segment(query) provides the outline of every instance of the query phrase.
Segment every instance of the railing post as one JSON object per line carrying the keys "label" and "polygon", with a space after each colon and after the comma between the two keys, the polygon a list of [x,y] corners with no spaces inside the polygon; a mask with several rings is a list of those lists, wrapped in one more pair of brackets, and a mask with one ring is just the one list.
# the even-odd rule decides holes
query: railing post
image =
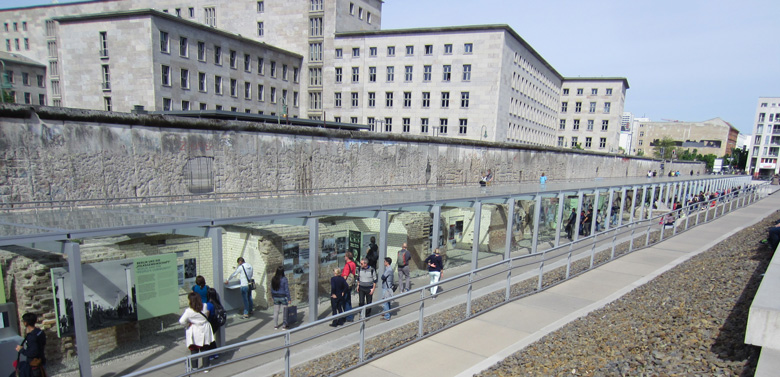
{"label": "railing post", "polygon": [[649,242],[650,231],[652,227],[652,222],[649,222],[648,226],[647,227],[646,234],[646,238],[645,247],[647,247],[650,245]]}
{"label": "railing post", "polygon": [[570,276],[571,261],[573,250],[573,241],[569,246],[569,250],[567,254],[566,274],[565,275],[566,280],[568,280]]}
{"label": "railing post", "polygon": [[662,219],[661,223],[661,227],[659,239],[659,241],[660,243],[663,239],[665,227],[665,225]]}
{"label": "railing post", "polygon": [[634,227],[632,227],[630,239],[629,249],[627,253],[629,253],[633,251],[634,237],[636,228]]}
{"label": "railing post", "polygon": [[507,280],[505,297],[505,301],[509,301],[511,293],[511,283],[512,263],[512,259],[509,259],[508,261]]}
{"label": "railing post", "polygon": [[473,284],[473,273],[472,271],[469,275],[469,283],[467,291],[466,300],[467,300],[466,305],[466,318],[470,318],[471,316],[471,300]]}
{"label": "railing post", "polygon": [[361,319],[360,328],[359,333],[360,331],[359,358],[359,362],[363,363],[365,355],[365,334],[366,312],[366,306],[363,306],[361,313]]}
{"label": "railing post", "polygon": [[709,198],[705,203],[705,217],[704,221],[705,223],[708,222],[708,217],[710,210],[710,205]]}
{"label": "railing post", "polygon": [[545,250],[542,254],[542,259],[540,262],[539,270],[538,285],[537,290],[541,292],[542,287],[543,277],[543,271],[546,251]]}
{"label": "railing post", "polygon": [[589,269],[592,269],[594,264],[596,241],[595,243],[596,238],[597,237],[593,236],[593,241],[592,245],[591,250]]}
{"label": "railing post", "polygon": [[424,324],[424,302],[425,298],[424,291],[426,290],[421,290],[420,293],[420,306],[419,310],[418,327],[418,338],[422,338],[423,336]]}
{"label": "railing post", "polygon": [[614,231],[613,239],[612,240],[611,253],[610,260],[613,260],[615,255],[616,243],[616,241],[618,233],[619,228],[615,228]]}
{"label": "railing post", "polygon": [[291,375],[291,362],[290,358],[291,354],[290,349],[290,332],[288,331],[285,335],[285,357],[284,355],[285,361],[285,377],[290,377]]}

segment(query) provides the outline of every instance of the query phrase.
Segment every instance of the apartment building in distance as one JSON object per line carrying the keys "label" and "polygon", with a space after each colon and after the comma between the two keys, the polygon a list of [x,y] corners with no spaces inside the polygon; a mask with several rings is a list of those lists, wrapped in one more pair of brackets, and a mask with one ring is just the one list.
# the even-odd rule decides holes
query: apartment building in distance
{"label": "apartment building in distance", "polygon": [[666,137],[673,139],[678,147],[693,151],[694,149],[701,155],[714,154],[720,157],[732,151],[736,146],[739,131],[729,123],[719,118],[714,118],[709,120],[698,122],[666,121],[659,122],[645,121],[637,122],[638,126],[634,131],[634,147],[638,153],[643,153],[647,156],[652,156],[656,143]]}
{"label": "apartment building in distance", "polygon": [[323,105],[329,119],[369,124],[374,131],[523,143],[538,145],[554,145],[562,76],[507,25],[476,26],[341,33],[336,35],[332,66],[325,67],[323,83],[327,89]]}
{"label": "apartment building in distance", "polygon": [[46,66],[19,54],[8,52],[0,52],[0,65],[4,72],[3,82],[2,82],[5,95],[2,101],[6,101],[24,104],[47,105],[46,94]]}
{"label": "apartment building in distance", "polygon": [[745,170],[749,173],[755,176],[771,176],[780,172],[780,167],[777,160],[780,156],[780,97],[760,97],[757,104],[753,130],[753,137],[748,152],[748,159]]}
{"label": "apartment building in distance", "polygon": [[560,115],[556,145],[569,148],[577,146],[585,150],[594,150],[606,152],[618,153],[620,149],[620,139],[621,125],[625,101],[626,91],[629,87],[627,79],[618,77],[609,78],[565,78],[562,84],[560,108]]}
{"label": "apartment building in distance", "polygon": [[58,39],[58,70],[50,75],[54,98],[60,100],[62,106],[128,112],[138,104],[150,110],[227,110],[248,113],[279,115],[285,111],[284,104],[289,104],[287,114],[297,117],[300,99],[300,75],[302,56],[284,50],[159,11],[147,9],[69,16],[56,18]]}

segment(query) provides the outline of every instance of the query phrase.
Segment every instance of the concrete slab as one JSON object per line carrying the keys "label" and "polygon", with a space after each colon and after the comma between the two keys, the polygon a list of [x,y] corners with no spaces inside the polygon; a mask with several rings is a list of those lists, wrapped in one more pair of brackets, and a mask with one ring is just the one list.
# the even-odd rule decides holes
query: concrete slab
{"label": "concrete slab", "polygon": [[366,376],[377,377],[398,377],[403,375],[397,374],[394,372],[383,369],[372,363],[365,366],[342,375],[346,377],[362,377]]}
{"label": "concrete slab", "polygon": [[529,305],[524,300],[520,300],[507,305],[505,310],[493,310],[477,317],[474,321],[483,321],[493,323],[500,323],[508,328],[530,334],[565,316],[562,312]]}
{"label": "concrete slab", "polygon": [[[621,258],[598,268],[606,271],[623,273],[637,277],[643,276],[657,269],[659,265],[643,263],[639,263],[627,261]],[[663,264],[669,263],[667,262]]]}
{"label": "concrete slab", "polygon": [[[447,344],[426,339],[393,353],[391,357],[384,357],[372,362],[375,367],[387,371],[391,371],[397,375],[411,377],[452,376],[484,359],[484,356],[465,351]],[[369,375],[360,368],[349,375],[357,377]],[[446,362],[440,362],[440,355],[445,356]]]}
{"label": "concrete slab", "polygon": [[590,302],[594,302],[609,296],[627,285],[637,280],[637,276],[601,270],[592,270],[576,278],[549,289],[546,293],[551,293],[571,297],[590,300]]}
{"label": "concrete slab", "polygon": [[762,348],[761,350],[754,377],[776,377],[780,368],[780,350],[768,348]]}
{"label": "concrete slab", "polygon": [[522,300],[523,304],[533,307],[542,308],[561,313],[569,313],[591,304],[596,300],[576,297],[569,295],[557,294],[549,292],[543,292],[527,297]]}
{"label": "concrete slab", "polygon": [[[468,352],[486,357],[492,355],[497,352],[525,337],[528,333],[515,330],[504,325],[504,323],[496,323],[486,320],[480,316],[476,319],[465,322],[439,334],[432,336],[431,340],[444,344],[449,345]],[[475,337],[474,334],[480,334]]]}

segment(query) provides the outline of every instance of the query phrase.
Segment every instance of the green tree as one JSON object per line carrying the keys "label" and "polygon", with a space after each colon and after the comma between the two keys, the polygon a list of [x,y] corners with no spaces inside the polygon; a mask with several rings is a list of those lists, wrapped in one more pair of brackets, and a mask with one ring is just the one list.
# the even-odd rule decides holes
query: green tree
{"label": "green tree", "polygon": [[706,162],[706,167],[709,171],[713,168],[715,159],[718,158],[717,155],[713,154],[708,154],[703,156],[699,154],[696,159],[700,161]]}
{"label": "green tree", "polygon": [[748,154],[748,150],[745,148],[733,148],[731,156],[732,157],[731,166],[738,170],[745,170]]}
{"label": "green tree", "polygon": [[573,143],[571,147],[571,149],[580,150],[584,149],[582,148],[580,143]]}
{"label": "green tree", "polygon": [[654,141],[654,145],[653,150],[654,157],[664,159],[671,159],[673,154],[676,148],[676,141],[666,135],[663,139]]}
{"label": "green tree", "polygon": [[678,155],[678,159],[681,160],[692,161],[696,159],[697,153],[697,149],[693,149],[692,151],[688,149],[685,149],[682,153]]}

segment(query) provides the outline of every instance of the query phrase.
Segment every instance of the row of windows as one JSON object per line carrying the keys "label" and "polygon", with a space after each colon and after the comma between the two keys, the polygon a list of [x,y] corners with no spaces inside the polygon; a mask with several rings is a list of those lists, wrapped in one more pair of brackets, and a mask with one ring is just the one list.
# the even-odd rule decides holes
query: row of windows
{"label": "row of windows", "polygon": [[[23,102],[17,102],[17,93],[13,90],[6,92],[6,94],[11,103],[16,103],[33,104],[33,94],[29,92],[23,92]],[[46,98],[45,94],[38,94],[38,103],[36,104],[42,105],[46,105]]]}
{"label": "row of windows", "polygon": [[[430,118],[420,118],[416,128],[421,133],[427,134],[432,131],[434,134],[445,135],[449,133],[449,118],[439,118],[438,125],[430,126]],[[393,132],[393,117],[386,117],[382,119],[377,119],[373,117],[368,117],[367,122],[370,131],[379,132]],[[468,118],[459,118],[457,125],[457,134],[465,136],[468,132]],[[401,118],[401,133],[410,133],[412,128],[412,118]],[[357,117],[351,117],[352,123],[357,123]],[[335,117],[334,120],[340,122],[340,117]]]}
{"label": "row of windows", "polygon": [[15,51],[19,51],[23,48],[21,43],[23,42],[23,46],[24,50],[30,50],[30,43],[28,38],[23,38],[21,41],[19,37],[14,39],[7,39],[5,40],[6,44],[6,51],[12,51],[12,46],[15,47]]}
{"label": "row of windows", "polygon": [[[259,75],[265,75],[265,68],[266,66],[264,57],[257,57],[255,61],[251,55],[245,53],[241,54],[234,50],[229,50],[227,54],[229,67],[232,69],[238,69],[240,59],[245,72],[251,72],[256,61],[256,70]],[[183,58],[189,58],[190,54],[190,44],[187,37],[180,36],[178,43],[178,55]],[[167,54],[171,54],[170,38],[169,34],[164,31],[160,31],[160,51]],[[205,42],[199,41],[196,42],[197,56],[198,61],[206,63],[207,61],[208,50]],[[213,45],[212,54],[214,64],[219,66],[223,65],[223,52],[221,46]],[[276,61],[270,61],[270,76],[276,79],[278,73]],[[288,80],[288,73],[289,69],[287,64],[281,64],[281,80]],[[299,67],[293,67],[293,82],[299,82]]]}
{"label": "row of windows", "polygon": [[[780,124],[776,124],[774,125],[768,124],[766,128],[766,132],[770,132],[773,134],[780,134]],[[758,124],[756,128],[756,134],[763,134],[764,132],[764,125],[762,124]],[[780,118],[780,114],[777,114],[779,117],[776,117],[775,120],[776,122],[780,122]]]}
{"label": "row of windows", "polygon": [[[405,56],[414,56],[415,50],[415,45],[405,45]],[[396,46],[388,46],[386,50],[386,57],[394,57],[396,54]],[[473,53],[473,43],[464,43],[463,52],[465,54],[469,54]],[[424,55],[434,55],[434,45],[424,45]],[[444,54],[453,54],[453,44],[443,44]],[[352,47],[351,57],[360,57],[361,51],[360,47]],[[378,57],[378,47],[369,47],[369,57]],[[335,51],[335,57],[338,59],[343,57],[343,49],[338,47]]]}
{"label": "row of windows", "polygon": [[553,142],[554,138],[554,135],[546,133],[542,131],[523,126],[519,124],[509,123],[506,140],[514,142],[518,142],[527,144],[546,145]]}
{"label": "row of windows", "polygon": [[[254,83],[243,81],[241,88],[237,79],[230,78],[224,79],[219,75],[214,75],[210,84],[206,73],[197,72],[197,84],[199,92],[207,93],[212,83],[214,93],[222,96],[224,83],[227,82],[229,89],[229,95],[235,97],[239,97],[239,90],[243,90],[243,98],[249,100],[253,99]],[[172,86],[172,70],[170,66],[166,65],[161,65],[161,85],[168,87]],[[191,89],[189,69],[180,68],[178,77],[179,79],[179,84],[182,89]],[[256,96],[259,101],[265,101],[265,85],[261,84],[256,84],[257,89]],[[277,87],[270,87],[270,99],[272,104],[277,102]],[[286,103],[288,90],[284,88],[281,93],[283,103]],[[294,92],[294,96],[297,102],[298,92]]]}
{"label": "row of windows", "polygon": [[[185,100],[181,100],[181,106],[177,109],[173,109],[173,100],[170,98],[162,98],[162,110],[165,111],[179,110],[186,111],[195,109],[194,105],[194,101]],[[104,97],[106,110],[106,111],[110,111],[111,101],[110,97]],[[207,110],[209,105],[203,101],[198,104],[198,110]],[[214,106],[214,110],[222,110],[226,108],[218,104]],[[240,110],[236,107],[230,107],[230,111],[235,112]],[[244,113],[250,114],[252,110],[248,108],[244,109]],[[257,113],[263,115],[264,111],[258,109]],[[295,107],[298,107],[297,97],[296,96]],[[277,112],[271,112],[270,115],[274,116]]]}
{"label": "row of windows", "polygon": [[546,108],[552,111],[557,108],[558,98],[554,97],[550,93],[550,91],[546,91],[530,80],[523,77],[523,75],[513,71],[512,75],[511,88],[516,91],[526,96],[527,98],[540,104]]}
{"label": "row of windows", "polygon": [[[452,65],[442,65],[442,81],[447,82],[452,80]],[[432,65],[423,65],[423,82],[428,82],[432,80],[433,70]],[[471,81],[472,67],[470,64],[464,64],[462,68],[462,81]],[[404,70],[403,74],[404,82],[412,82],[413,78],[414,66],[404,66]],[[387,66],[385,69],[385,76],[386,82],[394,82],[395,78],[395,66]],[[360,67],[351,67],[351,83],[358,83],[360,79]],[[368,82],[377,82],[377,67],[369,67],[368,78]],[[343,83],[343,67],[335,67],[335,83]],[[311,82],[310,85],[322,85]]]}
{"label": "row of windows", "polygon": [[[365,14],[366,23],[371,24],[372,22],[372,15],[370,12],[366,11],[361,7],[357,7],[357,15],[358,19],[363,20],[364,18],[364,12]],[[351,16],[356,16],[355,8],[356,9],[355,4],[351,2],[349,6],[349,12]],[[321,0],[311,0],[312,4],[312,10],[314,10],[315,2],[319,3],[319,10],[322,10]]]}
{"label": "row of windows", "polygon": [[[582,88],[577,88],[576,91],[576,95],[581,96],[579,95],[584,95],[584,89]],[[590,94],[593,95],[598,95],[598,88],[591,88],[590,90]],[[606,88],[605,91],[605,95],[609,95],[608,96],[613,94],[613,89],[611,88]],[[569,88],[563,88],[563,95],[569,95]]]}
{"label": "row of windows", "polygon": [[557,113],[554,115],[547,113],[515,98],[510,98],[510,105],[509,114],[526,120],[547,128],[552,129],[554,126],[554,119],[557,119]]}
{"label": "row of windows", "polygon": [[553,85],[552,81],[542,74],[540,70],[518,52],[515,52],[514,59],[514,64],[521,68],[522,70],[526,72],[534,78],[538,80],[549,90],[556,93],[560,93],[559,92],[555,85]]}
{"label": "row of windows", "polygon": [[[6,22],[4,24],[4,31],[7,32],[13,31],[14,32],[18,32],[19,30],[19,22],[13,22],[9,24],[10,23]],[[27,22],[22,20],[21,25],[21,30],[23,31],[27,31]]]}
{"label": "row of windows", "polygon": [[[591,120],[586,120],[586,126],[585,130],[589,131],[593,131],[594,129],[595,120],[589,119]],[[572,130],[576,131],[580,130],[580,119],[574,119],[572,123]],[[609,125],[609,120],[601,120],[601,131],[608,131]],[[559,130],[566,130],[567,124],[567,119],[561,119],[560,122]],[[641,132],[639,136],[643,136]]]}
{"label": "row of windows", "polygon": [[[404,108],[412,108],[413,100],[412,92],[403,92],[402,104]],[[469,108],[470,102],[470,92],[460,92],[460,108]],[[389,108],[394,106],[395,96],[395,92],[384,92],[384,105]],[[431,92],[422,92],[421,104],[421,108],[431,108]],[[450,92],[441,92],[440,99],[441,108],[450,108]],[[367,92],[367,107],[376,107],[376,101],[377,99],[376,92]],[[359,92],[350,92],[351,107],[359,107],[360,97]],[[342,92],[334,92],[334,107],[338,108],[342,107]]]}
{"label": "row of windows", "polygon": [[[593,137],[586,137],[585,142],[583,148],[588,149],[592,149],[592,145]],[[599,144],[598,149],[602,149],[606,148],[607,138],[603,137],[599,139]],[[562,136],[558,136],[558,147],[568,147],[568,145],[565,145],[565,138]],[[579,145],[579,140],[577,136],[573,136],[571,139],[571,146]]]}
{"label": "row of windows", "polygon": [[[778,121],[780,121],[780,113],[778,113],[774,114],[770,113],[768,119],[769,122]],[[766,113],[760,113],[758,118],[758,122],[764,122],[766,118]]]}
{"label": "row of windows", "polygon": [[[588,112],[591,113],[595,113],[597,108],[597,102],[590,102]],[[575,102],[574,113],[578,113],[582,112],[582,102]],[[604,104],[603,113],[608,114],[611,110],[611,102],[605,102]],[[568,102],[561,102],[561,113],[568,113]]]}
{"label": "row of windows", "polygon": [[[26,72],[21,72],[21,81],[22,85],[26,86],[30,86],[33,84],[31,79],[33,75]],[[15,75],[14,71],[6,70],[6,72],[8,83],[12,84],[16,82]],[[41,88],[45,87],[44,75],[35,75],[37,80],[37,86]]]}

